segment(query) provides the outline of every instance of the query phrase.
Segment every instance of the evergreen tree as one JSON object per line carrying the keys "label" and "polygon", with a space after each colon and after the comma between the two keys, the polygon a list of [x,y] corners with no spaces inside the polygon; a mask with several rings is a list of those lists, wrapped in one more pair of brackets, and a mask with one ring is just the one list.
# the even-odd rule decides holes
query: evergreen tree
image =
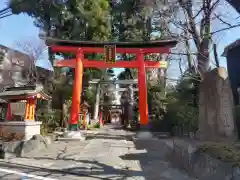
{"label": "evergreen tree", "polygon": [[[13,0],[9,0],[9,6],[14,14],[26,13],[27,14],[35,19],[35,25],[41,29],[46,32],[47,36],[50,36],[51,29],[54,28],[56,29],[54,36],[59,39],[82,40],[87,40],[104,41],[109,39],[111,27],[110,26],[110,9],[108,0],[70,0],[66,1],[52,0],[33,0],[29,1]],[[52,98],[55,99],[62,100],[61,104],[70,97],[63,97],[67,93],[63,93],[71,87],[71,82],[73,81],[74,73],[74,69],[69,70],[64,74],[59,72],[59,68],[55,68],[55,81],[52,82],[54,87],[53,94],[59,98]],[[92,78],[100,78],[103,72],[97,69],[84,68],[83,86],[88,86],[88,81]],[[94,93],[92,89],[87,89],[85,92],[83,89],[83,94],[82,98],[90,101],[90,103],[94,102]],[[94,54],[87,55],[89,59],[102,60],[102,55]],[[73,57],[71,54],[58,54],[65,58]],[[52,54],[49,50],[49,57],[52,57]],[[59,76],[58,74],[62,74]]]}

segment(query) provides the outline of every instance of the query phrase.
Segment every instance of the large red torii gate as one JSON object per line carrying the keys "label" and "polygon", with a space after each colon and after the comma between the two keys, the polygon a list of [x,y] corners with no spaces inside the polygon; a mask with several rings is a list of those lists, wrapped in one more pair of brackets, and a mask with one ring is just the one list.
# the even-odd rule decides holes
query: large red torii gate
{"label": "large red torii gate", "polygon": [[[68,67],[75,68],[75,73],[73,89],[72,104],[71,114],[69,122],[70,128],[72,130],[77,130],[78,119],[78,115],[80,111],[80,102],[82,90],[82,83],[83,69],[84,67],[105,68],[138,68],[138,77],[139,95],[139,99],[140,121],[141,125],[147,125],[148,123],[147,91],[146,74],[145,68],[166,68],[167,66],[166,61],[155,62],[150,60],[144,60],[144,55],[152,53],[169,53],[170,49],[176,45],[178,41],[174,40],[151,41],[147,42],[102,42],[80,41],[62,40],[51,38],[46,38],[46,44],[50,47],[53,52],[70,53],[76,54],[76,58],[67,60],[60,60],[56,61],[55,65],[59,67]],[[116,53],[125,54],[125,53],[132,54],[136,54],[136,59],[132,61],[118,61],[111,63],[107,63],[104,61],[89,60],[84,58],[84,54],[99,53],[105,53],[105,45],[114,45]]]}

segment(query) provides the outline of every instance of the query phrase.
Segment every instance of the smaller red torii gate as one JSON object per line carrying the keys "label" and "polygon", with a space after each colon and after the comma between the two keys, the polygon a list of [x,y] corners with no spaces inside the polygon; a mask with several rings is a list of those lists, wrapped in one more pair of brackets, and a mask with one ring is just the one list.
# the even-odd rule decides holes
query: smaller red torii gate
{"label": "smaller red torii gate", "polygon": [[[144,60],[144,55],[152,53],[169,53],[171,48],[177,44],[177,41],[173,39],[174,40],[151,41],[147,42],[100,42],[82,41],[62,40],[51,38],[46,38],[46,44],[50,47],[53,52],[70,53],[76,54],[76,58],[67,60],[60,60],[56,61],[55,65],[59,67],[68,67],[75,68],[75,73],[73,89],[72,104],[71,114],[69,122],[69,126],[71,130],[77,130],[78,119],[78,115],[80,111],[80,103],[82,88],[83,67],[102,68],[137,68],[138,70],[139,101],[140,119],[140,125],[148,125],[148,114],[147,97],[146,68],[167,68],[167,62],[163,61],[157,62],[149,60]],[[136,59],[131,61],[118,61],[110,62],[95,60],[89,60],[84,58],[84,54],[90,54],[92,53],[104,53],[109,55],[107,56],[114,56],[118,53],[123,54],[127,53],[136,55]],[[105,46],[115,46],[110,52],[106,52]],[[114,59],[116,57],[109,57]]]}

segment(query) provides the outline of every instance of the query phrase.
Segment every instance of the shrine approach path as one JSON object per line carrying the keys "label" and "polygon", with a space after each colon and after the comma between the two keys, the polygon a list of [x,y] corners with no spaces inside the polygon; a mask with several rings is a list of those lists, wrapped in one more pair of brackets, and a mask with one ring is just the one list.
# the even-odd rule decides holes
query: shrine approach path
{"label": "shrine approach path", "polygon": [[166,155],[169,150],[163,140],[133,140],[132,137],[134,133],[125,131],[120,129],[115,125],[109,125],[91,135],[86,141],[68,141],[70,142],[57,141],[51,145],[48,149],[28,156],[24,158],[15,158],[3,161],[0,161],[0,179],[4,180],[21,179],[64,180],[102,180],[106,179],[117,180],[194,180],[194,178],[189,177],[186,173],[174,168],[171,163],[167,161]]}

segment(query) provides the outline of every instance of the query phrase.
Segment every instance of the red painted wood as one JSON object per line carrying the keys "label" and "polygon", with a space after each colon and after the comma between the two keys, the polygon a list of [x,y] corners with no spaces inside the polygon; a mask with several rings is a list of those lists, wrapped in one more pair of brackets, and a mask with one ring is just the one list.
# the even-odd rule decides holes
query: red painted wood
{"label": "red painted wood", "polygon": [[146,70],[144,66],[144,55],[143,53],[139,53],[137,56],[137,60],[139,64],[138,74],[138,78],[139,96],[139,104],[140,120],[140,124],[143,125],[147,125],[148,123],[148,113],[147,96],[147,87],[146,74]]}
{"label": "red painted wood", "polygon": [[[118,61],[115,63],[109,64],[104,61],[89,60],[85,59],[84,61],[83,59],[83,65],[84,67],[93,68],[137,68],[139,67],[139,63],[135,60],[131,61]],[[55,60],[55,65],[58,67],[68,67],[75,68],[76,62],[76,60],[74,59],[70,59],[68,60]],[[144,65],[145,63],[145,68],[161,68],[161,62],[156,62],[148,60],[145,60]]]}
{"label": "red painted wood", "polygon": [[[107,63],[104,61],[100,61],[83,59],[83,55],[87,53],[104,53],[104,48],[92,47],[78,47],[56,46],[51,46],[51,50],[54,52],[61,52],[72,53],[77,54],[77,58],[75,59],[56,61],[56,66],[61,67],[69,67],[76,68],[75,72],[72,104],[72,108],[70,120],[70,124],[76,124],[79,112],[80,102],[80,98],[82,83],[83,67],[104,68],[138,68],[138,74],[139,96],[139,101],[140,121],[142,125],[148,125],[148,117],[147,96],[146,70],[146,68],[161,68],[161,62],[144,61],[144,55],[151,53],[169,53],[171,47],[145,48],[116,48],[116,53],[120,53],[122,54],[127,53],[132,54],[136,54],[137,59],[132,61],[118,61],[114,63]],[[100,116],[100,122],[101,120],[101,114]]]}
{"label": "red painted wood", "polygon": [[[55,46],[51,46],[51,50],[54,52],[67,52],[76,53],[80,48],[82,52],[85,53],[104,53],[104,48],[100,48],[86,47],[73,47]],[[158,48],[143,48],[141,49],[144,54],[153,53],[169,53],[171,47],[160,47]],[[140,49],[138,48],[129,48],[125,47],[127,48],[116,48],[116,53],[120,53],[123,54],[125,53],[136,54],[140,52]]]}
{"label": "red painted wood", "polygon": [[78,52],[77,55],[76,65],[75,72],[74,82],[73,87],[72,104],[71,113],[69,123],[76,126],[78,123],[79,116],[80,110],[81,101],[82,85],[83,68],[83,64],[81,60],[82,60],[83,56],[82,52]]}

